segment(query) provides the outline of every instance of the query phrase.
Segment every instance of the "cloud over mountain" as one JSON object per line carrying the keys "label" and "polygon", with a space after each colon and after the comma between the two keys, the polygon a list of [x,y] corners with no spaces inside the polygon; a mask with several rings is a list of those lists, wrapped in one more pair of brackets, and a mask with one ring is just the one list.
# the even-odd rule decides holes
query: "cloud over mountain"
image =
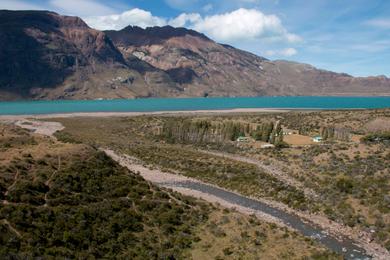
{"label": "cloud over mountain", "polygon": [[150,12],[140,9],[136,8],[124,12],[120,14],[109,15],[103,16],[94,16],[85,18],[86,23],[95,29],[104,30],[118,30],[123,28],[129,25],[136,25],[143,28],[154,26],[162,26],[167,24],[166,19],[154,16]]}
{"label": "cloud over mountain", "polygon": [[254,9],[248,9],[240,8],[240,9],[227,13],[218,15],[208,16],[200,19],[193,23],[189,23],[189,27],[207,34],[212,37],[220,41],[225,41],[229,42],[247,39],[265,39],[278,40],[290,42],[296,42],[300,40],[300,37],[287,31],[283,26],[280,19],[275,15],[266,15],[259,11]]}
{"label": "cloud over mountain", "polygon": [[198,31],[204,33],[215,40],[223,42],[228,42],[261,40],[278,41],[290,43],[300,42],[301,38],[298,35],[291,33],[284,27],[280,19],[275,15],[267,15],[255,9],[249,9],[241,8],[227,13],[204,16],[198,13],[183,13],[172,19],[154,16],[149,12],[136,8],[122,13],[113,15],[89,17],[84,20],[92,27],[103,30],[114,29],[120,29],[128,25],[136,25],[143,28],[153,26],[171,25],[177,27],[187,27]]}
{"label": "cloud over mountain", "polygon": [[285,48],[287,49],[277,50],[269,50],[264,53],[268,56],[279,56],[290,57],[295,55],[299,52],[296,49],[292,48]]}

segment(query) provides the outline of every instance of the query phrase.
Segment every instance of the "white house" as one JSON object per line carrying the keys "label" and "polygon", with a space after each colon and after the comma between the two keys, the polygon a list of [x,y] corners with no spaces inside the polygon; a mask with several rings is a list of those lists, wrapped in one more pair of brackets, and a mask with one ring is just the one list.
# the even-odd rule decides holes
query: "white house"
{"label": "white house", "polygon": [[241,136],[237,138],[236,141],[239,142],[249,142],[250,140],[250,138],[249,137]]}
{"label": "white house", "polygon": [[312,138],[313,142],[314,142],[318,143],[323,141],[323,138],[320,136],[316,136]]}
{"label": "white house", "polygon": [[262,149],[274,148],[275,146],[272,144],[264,144],[262,145],[261,146]]}

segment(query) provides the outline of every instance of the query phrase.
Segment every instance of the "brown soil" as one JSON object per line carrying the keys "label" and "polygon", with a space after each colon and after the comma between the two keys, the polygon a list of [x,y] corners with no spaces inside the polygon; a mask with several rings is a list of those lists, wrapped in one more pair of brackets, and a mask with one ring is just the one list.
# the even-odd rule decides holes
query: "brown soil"
{"label": "brown soil", "polygon": [[311,137],[297,134],[294,134],[285,136],[283,140],[290,145],[308,145],[317,144],[313,142]]}

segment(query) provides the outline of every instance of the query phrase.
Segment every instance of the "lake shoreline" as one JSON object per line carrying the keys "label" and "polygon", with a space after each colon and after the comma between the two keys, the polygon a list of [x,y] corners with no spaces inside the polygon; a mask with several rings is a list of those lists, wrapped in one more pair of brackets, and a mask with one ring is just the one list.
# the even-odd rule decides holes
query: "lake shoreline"
{"label": "lake shoreline", "polygon": [[18,120],[26,118],[42,119],[51,118],[61,118],[84,117],[123,117],[155,115],[183,115],[216,114],[245,113],[280,113],[292,111],[292,110],[297,111],[312,111],[318,109],[278,109],[256,108],[239,108],[235,109],[222,109],[214,110],[210,109],[206,110],[191,110],[169,111],[135,112],[80,112],[64,113],[42,114],[11,115],[0,115],[0,119],[11,120]]}
{"label": "lake shoreline", "polygon": [[230,114],[253,113],[283,113],[295,111],[296,112],[305,112],[328,111],[344,111],[361,110],[384,109],[388,108],[351,108],[329,109],[307,108],[236,108],[234,109],[223,109],[191,110],[177,110],[169,111],[171,110],[162,111],[128,112],[81,112],[59,113],[35,114],[26,114],[14,115],[0,114],[0,120],[19,120],[28,118],[35,119],[62,118],[87,117],[123,117],[146,116],[194,116],[199,115]]}
{"label": "lake shoreline", "polygon": [[316,97],[290,96],[288,97],[256,97],[218,98],[191,98],[181,99],[167,98],[143,99],[93,100],[67,100],[45,101],[17,102],[0,102],[0,116],[47,117],[47,115],[64,117],[75,116],[114,116],[121,115],[128,116],[149,114],[184,113],[206,113],[273,112],[296,111],[351,110],[390,108],[390,97]]}

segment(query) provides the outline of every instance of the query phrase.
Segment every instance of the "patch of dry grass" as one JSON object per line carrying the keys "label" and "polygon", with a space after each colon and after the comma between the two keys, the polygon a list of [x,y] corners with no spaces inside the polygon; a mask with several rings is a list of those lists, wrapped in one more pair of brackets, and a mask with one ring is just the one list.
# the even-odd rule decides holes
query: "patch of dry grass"
{"label": "patch of dry grass", "polygon": [[[0,257],[5,257],[11,252],[16,255],[22,252],[24,256],[37,256],[69,258],[83,258],[86,254],[86,247],[96,258],[112,258],[116,256],[135,259],[158,258],[168,258],[172,255],[189,259],[255,259],[259,258],[272,259],[288,258],[293,259],[324,257],[338,258],[315,242],[296,233],[239,213],[221,208],[176,193],[164,194],[169,191],[154,186],[120,167],[86,144],[65,143],[33,134],[15,127],[0,125],[0,131],[4,129],[2,137],[9,145],[0,151],[1,185],[1,198],[10,201],[0,208],[0,229],[3,233],[0,237]],[[103,182],[95,179],[107,175]],[[109,192],[106,198],[93,196],[103,196],[104,192]],[[29,247],[27,241],[34,243],[35,247]],[[97,132],[86,131],[92,136]],[[91,227],[99,233],[89,231]],[[103,246],[95,240],[103,241]]]}
{"label": "patch of dry grass", "polygon": [[287,229],[278,227],[276,225],[262,222],[254,217],[248,217],[236,212],[231,212],[224,210],[216,210],[210,214],[208,222],[199,229],[198,236],[203,239],[195,244],[191,250],[191,255],[193,259],[303,259],[309,255],[314,259],[321,256],[325,259],[342,259],[324,250],[318,250],[317,245],[304,238],[298,234]]}

